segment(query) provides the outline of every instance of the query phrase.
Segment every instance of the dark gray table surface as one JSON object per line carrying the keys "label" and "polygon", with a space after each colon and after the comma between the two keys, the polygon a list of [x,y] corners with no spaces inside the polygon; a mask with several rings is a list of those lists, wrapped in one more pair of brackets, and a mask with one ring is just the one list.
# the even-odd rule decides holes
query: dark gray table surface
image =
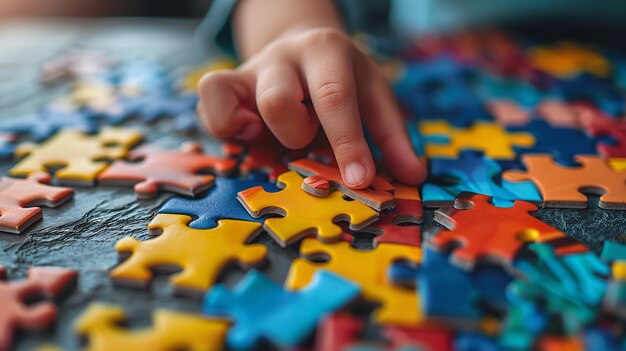
{"label": "dark gray table surface", "polygon": [[[49,265],[76,268],[79,272],[79,285],[77,290],[61,303],[57,326],[47,333],[20,333],[17,345],[19,350],[27,350],[43,342],[54,342],[66,349],[76,349],[80,344],[73,331],[72,323],[90,302],[100,301],[120,304],[128,311],[131,326],[145,326],[150,324],[150,311],[157,306],[195,312],[199,311],[200,301],[188,298],[174,297],[167,283],[167,276],[157,276],[150,292],[113,287],[107,272],[119,262],[113,244],[123,236],[133,236],[143,240],[148,238],[146,226],[158,206],[167,196],[149,201],[137,201],[131,189],[97,187],[92,188],[77,188],[75,198],[71,203],[55,209],[44,208],[44,220],[34,225],[25,233],[20,235],[0,234],[0,264],[8,268],[10,277],[23,277],[28,266]],[[38,105],[64,92],[65,86],[43,89],[38,82],[38,67],[45,59],[70,47],[92,48],[125,55],[137,53],[155,57],[171,68],[198,61],[190,40],[196,22],[180,20],[105,19],[88,21],[66,20],[25,20],[0,23],[0,122],[18,115],[34,111]],[[597,197],[591,197],[588,210],[540,209],[538,217],[590,246],[597,251],[606,239],[626,241],[626,212],[601,210],[597,206]],[[188,136],[172,133],[171,122],[166,119],[149,126],[130,123],[143,130],[146,135],[146,142],[173,148],[186,140],[197,140],[204,144],[208,152],[218,153],[219,144],[205,136]],[[297,246],[286,250],[281,249],[264,234],[256,240],[270,247],[270,261],[262,270],[278,283],[284,279],[291,260],[297,256]],[[243,273],[234,269],[222,275],[222,281],[229,285],[234,284]],[[433,227],[432,211],[427,211],[425,228]],[[9,161],[0,164],[0,174],[5,174],[11,165]],[[370,238],[361,238],[358,243],[361,247],[369,246]]]}

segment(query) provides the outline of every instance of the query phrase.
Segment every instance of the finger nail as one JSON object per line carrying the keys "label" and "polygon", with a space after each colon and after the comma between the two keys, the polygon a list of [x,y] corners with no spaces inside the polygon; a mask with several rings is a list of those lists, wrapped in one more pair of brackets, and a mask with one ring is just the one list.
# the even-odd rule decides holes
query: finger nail
{"label": "finger nail", "polygon": [[347,165],[344,170],[345,181],[347,182],[349,186],[356,186],[362,183],[366,175],[366,171],[364,166],[356,162],[354,162]]}

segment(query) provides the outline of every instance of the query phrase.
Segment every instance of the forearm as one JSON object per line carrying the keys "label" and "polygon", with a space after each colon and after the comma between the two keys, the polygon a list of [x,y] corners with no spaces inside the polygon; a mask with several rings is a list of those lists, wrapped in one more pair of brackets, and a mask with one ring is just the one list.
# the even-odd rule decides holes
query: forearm
{"label": "forearm", "polygon": [[237,47],[240,56],[245,59],[253,55],[275,39],[285,34],[313,28],[343,29],[343,25],[336,5],[333,0],[242,0],[235,11],[234,18],[234,33],[236,37]]}

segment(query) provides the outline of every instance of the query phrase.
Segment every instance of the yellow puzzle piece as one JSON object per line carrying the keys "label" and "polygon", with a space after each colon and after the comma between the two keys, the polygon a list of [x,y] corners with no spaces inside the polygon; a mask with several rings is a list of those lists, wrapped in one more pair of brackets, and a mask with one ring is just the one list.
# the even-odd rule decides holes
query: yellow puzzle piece
{"label": "yellow puzzle piece", "polygon": [[614,170],[618,172],[626,172],[626,158],[613,158],[608,160],[610,167]]}
{"label": "yellow puzzle piece", "polygon": [[224,59],[210,62],[203,66],[190,70],[183,78],[179,83],[181,90],[186,91],[196,91],[199,82],[203,75],[209,72],[213,71],[229,69],[233,69],[237,67],[237,62],[230,60]]}
{"label": "yellow puzzle piece", "polygon": [[116,245],[116,249],[121,256],[130,256],[109,274],[118,283],[141,287],[149,287],[153,269],[174,267],[183,269],[169,280],[179,294],[201,295],[215,282],[220,271],[229,263],[238,262],[245,268],[254,267],[262,263],[267,254],[267,248],[261,244],[245,244],[261,232],[261,224],[249,221],[221,219],[216,227],[211,229],[195,229],[187,226],[193,217],[184,215],[158,214],[149,224],[150,233],[159,237],[142,242],[130,237],[122,238]]}
{"label": "yellow puzzle piece", "polygon": [[153,314],[153,327],[135,330],[130,330],[120,326],[126,319],[124,311],[116,306],[99,303],[95,303],[90,305],[86,312],[77,321],[75,327],[78,334],[87,337],[88,341],[85,351],[136,350],[166,351],[175,350],[203,351],[224,350],[224,338],[230,324],[225,320],[160,309],[156,309]]}
{"label": "yellow puzzle piece", "polygon": [[[509,133],[501,126],[495,123],[483,122],[477,122],[472,126],[468,128],[454,128],[445,121],[425,121],[420,124],[420,130],[421,134],[427,137],[432,137],[431,140],[426,140],[425,154],[429,157],[434,157],[457,158],[461,150],[468,149],[476,150],[484,152],[485,156],[494,159],[514,159],[516,155],[514,151],[513,146],[528,148],[535,144],[535,140],[534,136],[528,133]],[[439,136],[447,140],[438,140]]]}
{"label": "yellow puzzle piece", "polygon": [[8,172],[11,176],[24,177],[36,172],[45,172],[52,167],[63,167],[54,174],[60,183],[80,185],[93,185],[97,175],[109,165],[105,160],[118,159],[126,156],[129,148],[141,140],[141,134],[133,130],[117,128],[105,128],[97,135],[89,135],[82,132],[71,130],[63,130],[48,140],[39,145],[29,144],[21,144],[16,151],[16,156],[24,158]]}
{"label": "yellow puzzle piece", "polygon": [[341,221],[350,222],[350,228],[354,230],[360,230],[378,219],[378,215],[376,211],[357,201],[348,201],[343,198],[343,194],[337,191],[329,193],[325,198],[312,195],[303,190],[301,186],[303,178],[293,170],[279,175],[277,184],[283,190],[272,193],[267,192],[260,186],[245,190],[238,193],[238,198],[250,214],[256,218],[269,213],[281,215],[281,218],[269,218],[264,221],[264,228],[278,244],[284,247],[295,241],[307,236],[317,234],[320,240],[327,242],[340,240],[342,236],[342,228],[334,222]]}
{"label": "yellow puzzle piece", "polygon": [[[421,262],[421,249],[413,246],[386,243],[377,245],[376,249],[366,251],[352,248],[348,242],[339,242],[327,244],[311,238],[304,240],[300,248],[300,253],[303,258],[296,259],[292,264],[286,280],[285,287],[296,291],[308,285],[316,271],[320,269],[328,270],[360,285],[365,299],[380,303],[381,307],[375,312],[375,318],[378,323],[387,324],[413,326],[417,325],[422,321],[423,316],[420,310],[416,291],[395,285],[391,281],[387,275],[390,265],[396,261],[407,260],[417,263]],[[328,255],[330,261],[323,263],[312,262],[308,260],[321,255]]]}
{"label": "yellow puzzle piece", "polygon": [[530,49],[527,56],[531,64],[538,69],[560,78],[568,78],[583,73],[590,73],[602,77],[607,76],[611,70],[611,63],[596,51],[572,42],[561,42],[552,46],[541,46]]}

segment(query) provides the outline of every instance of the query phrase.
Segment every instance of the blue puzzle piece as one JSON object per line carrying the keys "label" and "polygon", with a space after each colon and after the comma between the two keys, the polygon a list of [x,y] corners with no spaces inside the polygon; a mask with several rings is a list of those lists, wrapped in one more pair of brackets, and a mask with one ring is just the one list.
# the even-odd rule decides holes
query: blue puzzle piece
{"label": "blue puzzle piece", "polygon": [[123,90],[127,89],[136,90],[143,95],[160,95],[173,93],[172,82],[167,73],[165,67],[153,60],[146,58],[136,58],[126,60],[115,70],[116,85]]}
{"label": "blue puzzle piece", "polygon": [[582,74],[566,79],[555,79],[552,88],[564,99],[568,101],[587,101],[592,103],[609,115],[616,116],[624,113],[624,107],[626,102],[622,92],[612,82],[612,80],[602,78],[589,74]]}
{"label": "blue puzzle piece", "polygon": [[[592,350],[615,351],[624,350],[624,347],[619,348],[620,341],[617,337],[607,330],[603,330],[599,328],[593,328],[585,331],[584,338],[585,350]],[[626,339],[621,342],[626,346]]]}
{"label": "blue puzzle piece", "polygon": [[196,94],[190,94],[178,96],[155,94],[157,95],[147,95],[125,100],[124,102],[128,115],[137,116],[146,122],[151,122],[165,116],[173,117],[185,112],[194,111],[198,98]]}
{"label": "blue puzzle piece", "polygon": [[16,136],[11,133],[0,133],[0,159],[9,158],[13,156],[15,148],[16,140]]}
{"label": "blue puzzle piece", "polygon": [[511,207],[514,200],[523,200],[533,202],[541,202],[542,198],[536,186],[531,181],[513,183],[501,179],[502,168],[496,161],[486,158],[479,152],[463,150],[458,159],[445,159],[435,158],[429,160],[429,177],[422,187],[422,203],[427,206],[441,206],[453,203],[457,195],[464,191],[493,196],[493,204],[499,207]]}
{"label": "blue puzzle piece", "polygon": [[574,155],[596,155],[596,140],[588,136],[580,130],[572,128],[552,126],[544,120],[540,119],[534,119],[524,127],[509,127],[508,130],[514,132],[528,132],[534,135],[537,143],[531,148],[527,148],[513,147],[518,154],[537,153],[550,153],[559,164],[570,166],[575,166],[578,164],[573,160]]}
{"label": "blue puzzle piece", "polygon": [[476,120],[492,120],[486,112],[481,101],[470,89],[470,73],[468,69],[461,66],[448,56],[443,56],[432,60],[409,63],[405,68],[405,75],[394,84],[394,90],[400,102],[407,107],[416,119],[445,119],[454,126],[465,127],[472,125]]}
{"label": "blue puzzle piece", "polygon": [[188,133],[192,133],[197,132],[201,130],[201,126],[198,120],[195,110],[188,110],[190,111],[185,111],[174,116],[174,120],[175,130],[178,132]]}
{"label": "blue puzzle piece", "polygon": [[317,272],[308,286],[298,291],[289,291],[274,283],[258,271],[252,270],[241,280],[233,291],[219,284],[213,287],[205,296],[203,303],[204,314],[230,317],[235,321],[227,336],[228,345],[235,349],[250,349],[263,338],[281,347],[293,347],[313,332],[318,322],[322,317],[339,309],[360,294],[360,287],[328,271],[321,270]]}
{"label": "blue puzzle piece", "polygon": [[611,241],[605,241],[601,254],[602,259],[607,262],[612,262],[618,260],[622,260],[626,261],[626,244],[623,244]]}
{"label": "blue puzzle piece", "polygon": [[478,333],[474,332],[458,332],[455,338],[454,346],[454,350],[459,351],[497,351],[501,348],[496,344],[496,340],[493,339],[483,334]]}
{"label": "blue puzzle piece", "polygon": [[481,74],[477,80],[477,87],[478,93],[484,100],[512,100],[524,107],[532,109],[538,104],[540,100],[546,98],[546,94],[527,82],[518,79],[497,77],[490,74]]}
{"label": "blue puzzle piece", "polygon": [[166,202],[159,208],[158,213],[183,214],[193,217],[194,219],[189,226],[196,229],[207,229],[217,227],[217,220],[225,218],[230,219],[235,219],[259,222],[263,222],[266,216],[253,219],[237,199],[237,193],[244,190],[257,186],[262,186],[266,192],[276,192],[280,190],[275,184],[264,179],[260,179],[252,177],[245,179],[236,179],[232,178],[216,177],[215,186],[211,188],[206,196],[198,199],[188,199],[180,197],[173,197]]}
{"label": "blue puzzle piece", "polygon": [[48,108],[44,108],[35,114],[17,118],[4,122],[0,126],[0,131],[5,132],[10,132],[28,136],[35,141],[42,141],[47,139],[61,129],[73,129],[91,133],[97,132],[99,128],[97,124],[92,120],[82,111],[69,112],[57,111]]}

